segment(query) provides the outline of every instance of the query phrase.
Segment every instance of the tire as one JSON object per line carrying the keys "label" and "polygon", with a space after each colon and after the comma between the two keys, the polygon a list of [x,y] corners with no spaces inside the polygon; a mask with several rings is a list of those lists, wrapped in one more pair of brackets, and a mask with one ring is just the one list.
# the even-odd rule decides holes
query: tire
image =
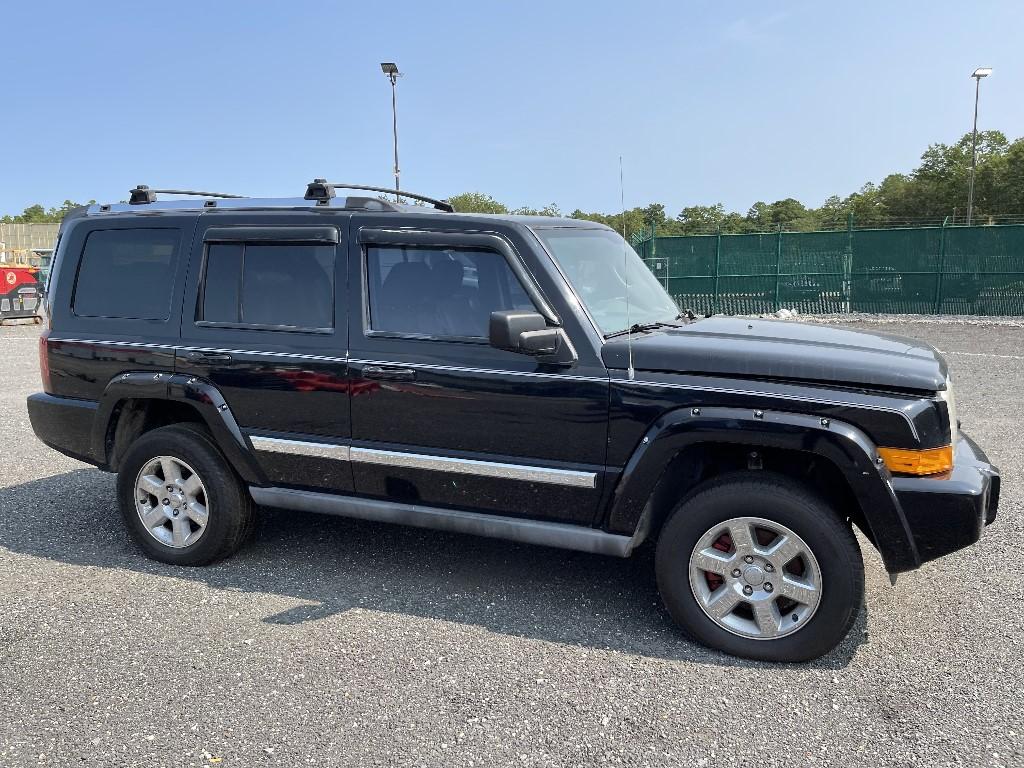
{"label": "tire", "polygon": [[[818,658],[831,650],[846,636],[862,608],[864,591],[864,573],[860,550],[852,530],[825,501],[805,487],[787,477],[761,472],[744,472],[723,476],[700,487],[680,503],[663,527],[656,547],[655,564],[658,587],[667,612],[690,639],[735,656],[765,661],[796,662]],[[750,532],[750,545],[739,546],[745,529]],[[711,614],[730,611],[716,620]],[[815,587],[806,591],[797,588],[802,585]],[[790,553],[797,550],[801,553],[789,560]]]}
{"label": "tire", "polygon": [[[151,558],[171,565],[194,566],[206,565],[234,554],[250,535],[254,522],[254,504],[246,488],[203,427],[191,424],[177,424],[145,432],[128,449],[120,464],[117,482],[119,506],[124,524],[137,545]],[[172,459],[171,469],[181,480],[174,488],[174,493],[165,494],[152,479],[167,483],[167,466],[162,459]],[[164,517],[163,523],[152,527],[143,521],[144,512],[151,523],[160,520],[161,513]],[[191,474],[198,477],[200,491],[190,494],[196,487]],[[205,523],[199,511],[205,509]]]}

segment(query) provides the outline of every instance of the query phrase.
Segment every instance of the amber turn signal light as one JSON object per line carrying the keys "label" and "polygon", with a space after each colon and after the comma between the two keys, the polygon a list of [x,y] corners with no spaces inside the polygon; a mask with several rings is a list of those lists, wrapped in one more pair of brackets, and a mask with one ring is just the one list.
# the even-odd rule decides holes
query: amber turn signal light
{"label": "amber turn signal light", "polygon": [[952,446],[945,446],[940,448],[921,450],[890,448],[878,448],[878,453],[890,471],[894,473],[916,475],[930,475],[951,470],[953,466],[953,451]]}

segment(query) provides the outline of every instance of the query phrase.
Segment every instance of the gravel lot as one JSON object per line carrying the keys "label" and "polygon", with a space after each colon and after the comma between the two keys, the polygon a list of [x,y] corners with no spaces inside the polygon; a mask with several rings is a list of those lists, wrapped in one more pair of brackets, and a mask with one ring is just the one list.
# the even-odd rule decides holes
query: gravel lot
{"label": "gravel lot", "polygon": [[33,439],[23,398],[38,387],[35,327],[0,327],[0,422],[4,427],[0,473],[0,765],[222,766],[281,765],[756,765],[1017,766],[1024,760],[1020,661],[1024,646],[1020,405],[1024,376],[1024,328],[934,323],[865,323],[865,328],[922,338],[950,355],[963,425],[1003,471],[1004,491],[999,518],[980,544],[902,577],[893,589],[876,554],[866,548],[867,608],[844,645],[815,664],[782,666],[738,661],[682,641],[658,604],[649,551],[627,561],[467,537],[324,517],[266,513],[253,543],[235,558],[207,569],[171,569],[143,558],[125,537],[114,508],[114,478],[59,455]]}

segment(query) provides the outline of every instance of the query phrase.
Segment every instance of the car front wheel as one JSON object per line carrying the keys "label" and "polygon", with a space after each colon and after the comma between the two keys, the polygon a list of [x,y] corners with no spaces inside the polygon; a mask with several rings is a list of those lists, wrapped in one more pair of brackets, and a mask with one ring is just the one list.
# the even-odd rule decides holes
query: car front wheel
{"label": "car front wheel", "polygon": [[741,657],[773,661],[801,661],[819,657],[835,647],[845,637],[861,609],[864,585],[863,566],[857,541],[850,527],[821,498],[789,478],[765,473],[740,473],[713,480],[680,504],[663,527],[656,551],[657,583],[668,612],[685,633],[701,643]]}

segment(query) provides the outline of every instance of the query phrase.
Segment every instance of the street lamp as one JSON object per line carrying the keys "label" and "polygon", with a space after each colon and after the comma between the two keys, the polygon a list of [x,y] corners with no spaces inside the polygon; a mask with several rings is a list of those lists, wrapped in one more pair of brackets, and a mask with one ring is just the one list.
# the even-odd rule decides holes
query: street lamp
{"label": "street lamp", "polygon": [[380,64],[382,71],[391,82],[392,92],[393,130],[394,154],[394,168],[396,201],[400,201],[399,191],[400,187],[399,177],[400,177],[398,154],[397,121],[396,96],[396,86],[397,78],[402,75],[397,66],[394,62],[384,62]]}
{"label": "street lamp", "polygon": [[977,126],[978,104],[980,89],[980,80],[988,76],[992,73],[992,68],[988,67],[985,67],[976,69],[971,76],[976,80],[976,93],[974,111],[974,118],[972,140],[972,161],[970,177],[968,207],[967,208],[967,226],[970,226],[972,221],[974,190],[977,158],[976,143],[977,145]]}

